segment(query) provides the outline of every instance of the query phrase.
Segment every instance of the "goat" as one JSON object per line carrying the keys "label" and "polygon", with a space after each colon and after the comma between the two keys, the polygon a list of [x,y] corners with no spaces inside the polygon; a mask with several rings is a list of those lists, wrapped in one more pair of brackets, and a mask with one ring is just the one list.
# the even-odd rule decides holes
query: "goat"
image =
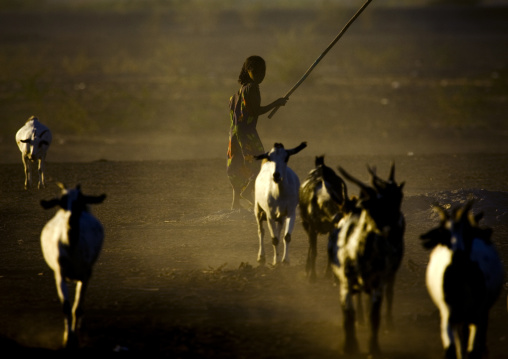
{"label": "goat", "polygon": [[[103,227],[99,220],[88,210],[88,204],[98,204],[103,202],[107,195],[95,196],[87,196],[82,193],[79,185],[72,189],[66,189],[64,185],[59,184],[63,194],[58,198],[47,201],[41,199],[41,205],[45,210],[59,205],[60,208],[44,227],[41,234],[41,245],[44,259],[54,274],[58,296],[63,306],[65,325],[63,340],[63,345],[68,348],[72,348],[78,346],[78,337],[79,323],[83,313],[83,303],[86,291],[92,272],[92,268],[99,255],[103,243],[104,235]],[[69,293],[66,281],[76,282],[75,296],[72,308],[69,299]]]}
{"label": "goat", "polygon": [[[309,242],[309,246],[306,265],[306,273],[312,283],[316,280],[316,272],[315,267],[317,252],[317,240],[318,234],[326,234],[330,235],[334,230],[336,225],[343,215],[343,207],[348,199],[346,183],[332,169],[324,164],[324,156],[319,156],[315,158],[315,168],[310,171],[306,179],[302,184],[299,191],[299,205],[302,222],[304,229],[307,234]],[[326,271],[326,277],[331,275],[330,261],[328,260]]]}
{"label": "goat", "polygon": [[[361,190],[356,206],[343,216],[329,240],[329,252],[332,269],[339,283],[341,305],[344,317],[343,326],[345,333],[344,351],[349,354],[358,352],[358,344],[355,331],[355,311],[353,303],[353,296],[364,292],[369,295],[370,302],[369,319],[370,327],[369,352],[375,355],[379,353],[378,333],[380,325],[380,310],[385,289],[393,291],[393,282],[403,254],[403,236],[405,228],[405,220],[400,208],[402,203],[404,182],[399,185],[395,182],[394,175],[395,166],[392,164],[388,181],[382,180],[376,176],[373,170],[369,169],[372,176],[372,188],[351,176],[344,169],[338,168],[344,178],[358,185]],[[389,312],[391,316],[391,301],[393,297],[393,293],[387,295]]]}
{"label": "goat", "polygon": [[487,353],[486,337],[489,310],[499,296],[502,287],[504,272],[502,263],[490,238],[493,231],[489,228],[479,228],[478,223],[484,213],[474,216],[471,212],[472,200],[461,208],[455,208],[450,215],[443,208],[437,205],[433,207],[440,214],[440,223],[438,227],[420,236],[424,247],[431,250],[430,257],[426,272],[426,286],[432,300],[439,310],[441,319],[441,338],[446,358],[480,358]]}
{"label": "goat", "polygon": [[38,173],[39,175],[38,188],[45,187],[45,177],[44,172],[46,155],[52,140],[52,134],[48,127],[39,122],[38,118],[32,115],[25,124],[25,125],[18,130],[15,137],[18,147],[21,152],[25,175],[25,181],[24,186],[27,190],[31,185],[31,180],[32,164],[38,161]]}
{"label": "goat", "polygon": [[305,141],[295,148],[286,150],[282,144],[276,142],[270,151],[254,157],[258,160],[264,160],[255,182],[255,198],[254,211],[258,227],[259,244],[258,263],[265,264],[264,235],[263,221],[267,221],[268,227],[272,240],[274,251],[273,265],[276,265],[278,260],[278,253],[277,249],[283,224],[285,223],[284,242],[284,251],[282,259],[282,263],[289,264],[289,244],[291,240],[291,234],[295,223],[299,192],[300,182],[298,177],[291,168],[286,165],[291,155],[295,155],[307,146]]}

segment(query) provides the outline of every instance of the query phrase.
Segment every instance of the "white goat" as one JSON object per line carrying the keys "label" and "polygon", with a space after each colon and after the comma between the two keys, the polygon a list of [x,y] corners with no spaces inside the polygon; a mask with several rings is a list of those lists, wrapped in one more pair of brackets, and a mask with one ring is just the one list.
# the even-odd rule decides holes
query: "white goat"
{"label": "white goat", "polygon": [[263,159],[264,161],[255,182],[255,198],[254,211],[258,226],[259,244],[258,263],[265,263],[264,236],[263,220],[267,221],[269,230],[271,235],[274,252],[273,264],[276,265],[278,260],[278,253],[277,249],[283,224],[285,223],[284,242],[284,253],[282,259],[282,263],[289,264],[289,244],[291,240],[291,234],[294,227],[296,216],[296,209],[299,199],[299,192],[300,182],[298,176],[287,165],[290,156],[299,152],[307,146],[304,141],[300,145],[293,149],[286,150],[283,145],[279,143],[275,143],[273,148],[269,152],[255,157],[258,160]]}
{"label": "white goat", "polygon": [[[88,211],[88,205],[102,203],[106,195],[96,196],[87,196],[82,193],[79,185],[74,189],[66,189],[63,185],[59,185],[62,190],[62,196],[48,201],[42,200],[40,205],[46,209],[57,206],[61,207],[50,221],[44,226],[41,235],[41,245],[44,259],[54,273],[58,295],[63,307],[65,319],[65,328],[63,338],[64,347],[72,348],[78,346],[78,339],[79,321],[83,313],[83,303],[86,289],[92,273],[92,268],[99,255],[103,243],[104,233],[101,223]],[[71,308],[68,289],[66,281],[76,282],[75,297]]]}
{"label": "white goat", "polygon": [[28,189],[31,185],[31,180],[32,164],[38,161],[38,171],[39,177],[38,188],[45,187],[45,178],[44,174],[45,164],[45,158],[52,140],[52,135],[50,130],[46,126],[39,122],[38,118],[32,115],[25,124],[25,125],[18,130],[15,137],[17,144],[22,155],[22,161],[24,166],[25,176],[25,189]]}
{"label": "white goat", "polygon": [[440,214],[441,222],[439,226],[421,236],[425,248],[432,249],[426,273],[426,283],[428,291],[433,301],[440,311],[441,319],[441,337],[443,346],[445,350],[446,358],[482,358],[487,352],[486,338],[489,311],[499,295],[502,287],[504,272],[502,263],[494,246],[490,239],[492,232],[490,228],[478,228],[478,222],[482,215],[473,216],[470,211],[473,202],[469,202],[462,208],[454,209],[450,216],[442,207],[434,206],[435,210]]}

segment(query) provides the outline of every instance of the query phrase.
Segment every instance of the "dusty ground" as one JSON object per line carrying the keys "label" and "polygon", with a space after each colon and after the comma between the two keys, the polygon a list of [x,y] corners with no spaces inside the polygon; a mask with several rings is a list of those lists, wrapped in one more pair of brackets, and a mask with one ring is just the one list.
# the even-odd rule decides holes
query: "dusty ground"
{"label": "dusty ground", "polygon": [[[266,57],[269,69],[262,90],[265,101],[283,95],[338,31],[351,12],[281,10],[215,11],[210,18],[208,7],[191,18],[171,10],[128,12],[0,11],[1,66],[0,81],[0,243],[0,333],[2,352],[66,354],[59,352],[63,322],[52,276],[41,256],[39,233],[54,211],[44,211],[38,203],[57,194],[56,181],[81,185],[87,194],[107,193],[107,201],[93,209],[106,228],[106,241],[87,295],[81,356],[144,356],[184,358],[341,358],[342,327],[337,288],[322,276],[313,286],[305,279],[306,238],[299,222],[294,230],[290,267],[257,266],[257,230],[252,212],[230,212],[231,191],[224,171],[228,124],[227,99],[236,89],[236,76],[245,57],[256,52]],[[314,156],[325,153],[328,166],[342,166],[357,177],[368,180],[365,164],[375,165],[382,176],[395,160],[398,181],[406,181],[403,209],[407,219],[406,252],[396,285],[395,329],[381,331],[383,358],[435,358],[441,355],[438,315],[425,290],[424,275],[428,254],[421,247],[417,237],[437,223],[429,205],[434,202],[453,205],[475,197],[475,211],[485,211],[484,224],[494,227],[494,239],[507,268],[508,202],[508,84],[506,66],[508,59],[506,9],[443,8],[417,10],[376,10],[365,14],[310,78],[270,123],[260,120],[259,131],[267,149],[275,140],[292,147],[305,139],[310,146],[289,161],[302,180],[313,166]],[[15,131],[34,113],[53,129],[55,139],[48,156],[48,187],[42,191],[23,191],[23,171],[13,139]],[[504,358],[508,352],[507,293],[505,289],[492,311],[488,338],[492,358]],[[318,262],[320,273],[325,272],[325,238],[321,238]],[[365,328],[359,327],[361,358],[365,358]],[[350,184],[350,194],[358,190]]]}
{"label": "dusty ground", "polygon": [[[56,194],[56,180],[72,183],[80,182],[88,194],[108,193],[108,197],[104,204],[95,207],[94,212],[106,227],[106,242],[88,293],[82,353],[92,355],[107,354],[119,349],[124,355],[148,353],[163,357],[320,357],[340,357],[341,318],[336,287],[323,277],[314,285],[307,283],[304,273],[306,238],[298,222],[291,247],[291,266],[282,268],[260,267],[256,264],[257,236],[254,216],[247,211],[238,213],[229,211],[230,191],[225,179],[223,160],[199,161],[49,163],[49,188],[39,192],[22,190],[22,171],[19,164],[2,164],[0,179],[4,194],[0,200],[2,217],[1,235],[2,243],[0,315],[4,345],[58,350],[63,325],[52,276],[42,259],[38,237],[42,227],[53,213],[39,208],[38,201]],[[428,254],[420,247],[418,236],[436,223],[429,204],[437,200],[443,204],[456,204],[473,195],[477,200],[476,210],[485,210],[485,223],[495,228],[495,240],[504,259],[508,256],[506,240],[508,211],[507,155],[480,155],[460,156],[444,155],[387,158],[378,156],[328,158],[329,165],[341,165],[367,181],[365,163],[377,164],[381,174],[387,172],[390,159],[396,161],[398,179],[407,182],[404,210],[408,225],[406,240],[407,249],[396,287],[395,329],[381,333],[381,342],[385,358],[434,358],[440,354],[438,316],[424,288],[424,272]],[[502,358],[508,350],[506,296],[504,292],[492,311],[489,341],[492,358]],[[313,166],[313,159],[303,154],[293,157],[290,163],[301,177]],[[318,264],[320,272],[324,271],[326,244],[322,238]],[[365,349],[365,328],[359,329],[363,351]]]}

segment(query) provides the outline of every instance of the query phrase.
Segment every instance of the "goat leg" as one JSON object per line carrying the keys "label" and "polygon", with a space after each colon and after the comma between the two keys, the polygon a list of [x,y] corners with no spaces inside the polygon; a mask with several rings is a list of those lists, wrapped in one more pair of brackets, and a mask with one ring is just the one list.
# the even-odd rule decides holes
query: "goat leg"
{"label": "goat leg", "polygon": [[316,277],[315,264],[317,253],[317,232],[309,228],[307,231],[309,240],[309,246],[307,259],[306,266],[306,273],[308,277],[310,282],[316,282]]}
{"label": "goat leg", "polygon": [[371,294],[370,303],[370,310],[369,314],[370,328],[369,353],[375,355],[380,353],[380,349],[378,340],[378,336],[380,325],[380,316],[382,300],[382,290],[376,290]]}
{"label": "goat leg", "polygon": [[40,158],[38,161],[38,172],[39,178],[38,187],[39,189],[44,188],[45,188],[44,168],[45,167],[44,162],[44,158]]}
{"label": "goat leg", "polygon": [[344,352],[347,354],[354,354],[358,352],[359,348],[355,330],[355,312],[354,307],[352,301],[352,295],[347,287],[346,288],[341,288],[341,301],[343,316],[344,343]]}
{"label": "goat leg", "polygon": [[273,260],[273,266],[277,265],[278,261],[278,247],[281,230],[282,227],[280,223],[271,218],[267,218],[268,227],[272,240],[272,244],[274,253]]}
{"label": "goat leg", "polygon": [[286,264],[290,264],[289,253],[289,244],[291,241],[291,234],[294,228],[295,218],[295,214],[292,215],[286,218],[285,223],[284,247],[284,252],[282,260],[282,263]]}
{"label": "goat leg", "polygon": [[25,180],[24,185],[24,189],[26,190],[30,187],[31,177],[30,169],[29,160],[25,155],[22,155],[22,161],[24,166]]}
{"label": "goat leg", "polygon": [[390,329],[393,329],[393,325],[392,308],[393,303],[394,291],[395,276],[391,277],[387,280],[386,287],[386,320],[387,327]]}

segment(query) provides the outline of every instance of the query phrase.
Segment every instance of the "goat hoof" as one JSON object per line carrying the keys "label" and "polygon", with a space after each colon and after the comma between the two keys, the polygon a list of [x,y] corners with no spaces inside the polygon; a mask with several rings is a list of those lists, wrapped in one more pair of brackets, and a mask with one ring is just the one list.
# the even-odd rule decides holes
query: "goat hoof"
{"label": "goat hoof", "polygon": [[315,273],[313,273],[308,276],[309,283],[316,283],[317,279],[317,277]]}
{"label": "goat hoof", "polygon": [[79,345],[77,335],[69,335],[69,337],[67,341],[64,346],[66,350],[75,350],[77,349]]}
{"label": "goat hoof", "polygon": [[359,351],[359,347],[357,341],[350,343],[345,343],[344,348],[344,354],[351,355],[357,354]]}
{"label": "goat hoof", "polygon": [[379,346],[376,342],[376,344],[371,344],[369,350],[370,357],[375,358],[380,356],[381,355],[381,351]]}

